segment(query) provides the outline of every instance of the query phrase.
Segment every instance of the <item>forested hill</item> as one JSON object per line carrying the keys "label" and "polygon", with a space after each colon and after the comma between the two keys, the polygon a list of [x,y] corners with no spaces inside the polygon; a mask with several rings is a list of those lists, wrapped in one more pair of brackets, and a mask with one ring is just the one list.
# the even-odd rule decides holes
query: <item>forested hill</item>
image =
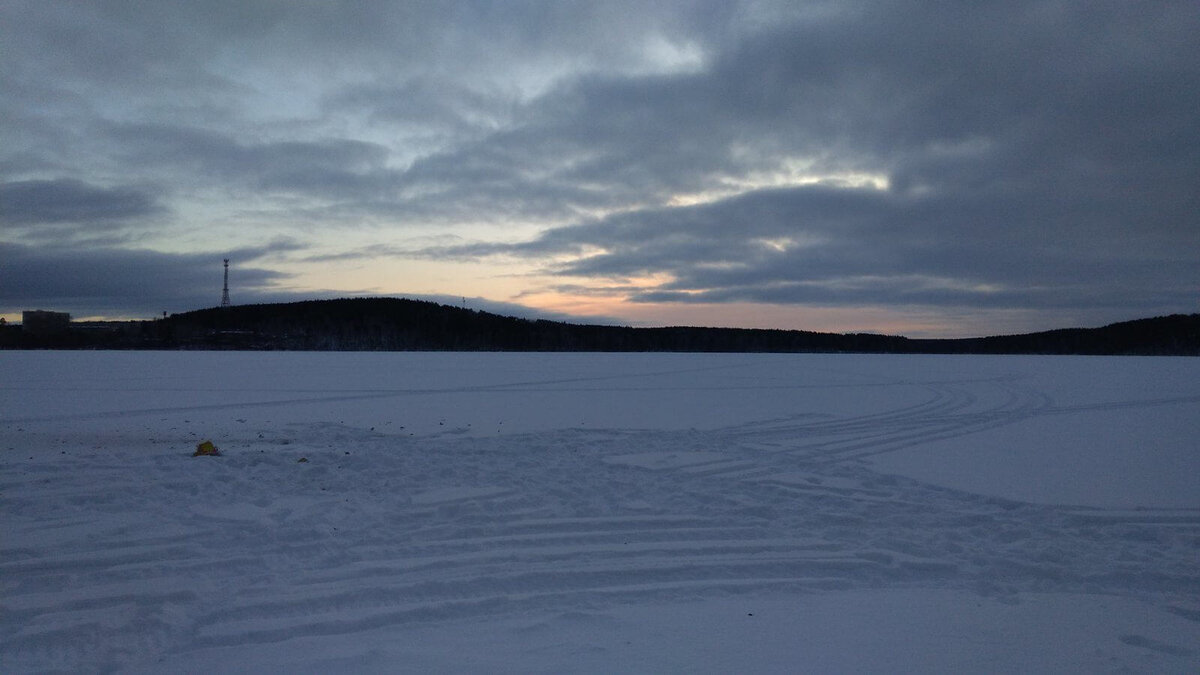
{"label": "forested hill", "polygon": [[429,302],[394,298],[362,298],[237,306],[193,311],[151,321],[72,324],[70,334],[53,336],[22,335],[17,328],[7,326],[0,338],[0,346],[11,348],[118,348],[165,349],[545,351],[800,352],[1200,355],[1200,314],[1178,315],[1118,323],[1100,328],[1057,330],[1031,334],[963,339],[919,339],[871,334],[836,334],[801,331],[683,327],[637,328],[522,319]]}
{"label": "forested hill", "polygon": [[797,331],[673,327],[669,328],[637,328],[523,319],[423,301],[388,298],[367,298],[214,308],[172,316],[164,321],[164,338],[182,346],[218,343],[268,349],[322,350],[671,351],[762,352],[817,351],[852,351],[881,352],[903,350],[904,338],[875,335],[844,335]]}
{"label": "forested hill", "polygon": [[1175,315],[1115,323],[1103,327],[1061,329],[1027,334],[946,340],[909,340],[914,352],[925,353],[1071,354],[1092,355],[1115,354],[1146,355],[1200,355],[1200,314]]}

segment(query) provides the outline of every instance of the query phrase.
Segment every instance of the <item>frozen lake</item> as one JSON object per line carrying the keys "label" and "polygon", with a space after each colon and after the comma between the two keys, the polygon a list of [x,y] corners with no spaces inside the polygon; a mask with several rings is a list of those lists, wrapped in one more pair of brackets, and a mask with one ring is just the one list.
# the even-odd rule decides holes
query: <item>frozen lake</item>
{"label": "frozen lake", "polygon": [[[943,671],[1197,672],[1200,658],[1200,358],[681,354],[0,352],[0,670],[70,670],[662,672]],[[191,458],[195,444],[209,438],[222,450],[220,458]]]}

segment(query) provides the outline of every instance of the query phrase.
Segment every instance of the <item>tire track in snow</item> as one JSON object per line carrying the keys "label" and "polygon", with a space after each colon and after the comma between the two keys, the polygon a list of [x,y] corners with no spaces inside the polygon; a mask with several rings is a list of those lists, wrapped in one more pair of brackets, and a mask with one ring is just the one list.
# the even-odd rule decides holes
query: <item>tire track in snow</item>
{"label": "tire track in snow", "polygon": [[843,419],[826,419],[790,424],[769,423],[758,429],[752,427],[729,430],[732,442],[740,444],[759,444],[776,450],[831,463],[877,455],[930,442],[974,433],[1016,422],[1050,410],[1052,401],[1044,394],[1009,383],[1006,377],[971,382],[931,383],[922,386],[931,396],[920,404]]}
{"label": "tire track in snow", "polygon": [[[842,418],[803,416],[711,432],[560,431],[495,438],[406,438],[317,424],[300,429],[289,447],[248,439],[216,462],[164,455],[153,446],[38,460],[36,474],[54,478],[52,490],[24,480],[6,480],[0,502],[17,537],[0,545],[4,622],[0,624],[0,662],[72,670],[100,670],[136,655],[283,641],[299,637],[346,634],[397,625],[534,611],[555,612],[652,599],[678,600],[719,594],[921,585],[1005,595],[1043,589],[1200,596],[1200,574],[1193,565],[1200,520],[1193,512],[1124,512],[1016,504],[875,474],[856,459],[1054,412],[1052,400],[1009,379],[904,384],[926,389],[918,403]],[[118,521],[122,513],[152,514],[153,527],[133,532]],[[53,518],[22,521],[22,513],[44,513],[45,494],[56,500]],[[17,460],[4,457],[6,477]]]}

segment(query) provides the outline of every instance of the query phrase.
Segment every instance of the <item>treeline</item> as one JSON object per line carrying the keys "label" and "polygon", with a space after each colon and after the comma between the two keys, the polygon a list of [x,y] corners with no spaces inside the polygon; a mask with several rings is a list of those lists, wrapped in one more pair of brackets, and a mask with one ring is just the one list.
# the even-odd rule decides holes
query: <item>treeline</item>
{"label": "treeline", "polygon": [[1200,314],[1180,315],[1179,314],[1110,324],[1104,327],[1061,329],[1027,334],[959,339],[925,340],[910,340],[914,352],[926,353],[1004,354],[1151,355],[1179,355],[1200,356]]}
{"label": "treeline", "polygon": [[225,307],[193,311],[151,321],[72,324],[69,333],[50,336],[30,336],[11,326],[0,331],[0,346],[7,348],[202,349],[356,351],[602,351],[938,353],[981,354],[1121,354],[1200,355],[1200,314],[1177,315],[1119,323],[1101,328],[1059,330],[1021,335],[963,339],[918,339],[872,334],[837,334],[800,331],[683,327],[637,328],[522,319],[429,302],[392,298],[363,298]]}
{"label": "treeline", "polygon": [[162,340],[180,347],[221,346],[263,349],[314,350],[587,351],[770,352],[807,351],[892,351],[904,343],[906,339],[876,335],[843,335],[798,331],[674,327],[666,328],[637,328],[523,319],[422,301],[387,298],[369,298],[212,308],[169,317],[163,321]]}

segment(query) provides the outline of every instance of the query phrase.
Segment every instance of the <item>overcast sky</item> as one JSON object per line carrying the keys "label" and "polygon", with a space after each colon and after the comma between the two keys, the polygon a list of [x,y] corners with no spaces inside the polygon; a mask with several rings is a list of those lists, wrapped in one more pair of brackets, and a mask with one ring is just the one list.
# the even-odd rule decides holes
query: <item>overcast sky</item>
{"label": "overcast sky", "polygon": [[92,1],[0,2],[0,308],[11,321],[25,308],[69,311],[76,317],[142,318],[218,304],[224,258],[229,257],[233,303],[366,295],[455,298],[477,308],[644,325],[691,324],[937,335],[978,335],[1105,323],[1200,308],[1200,2],[800,2],[631,2]]}

